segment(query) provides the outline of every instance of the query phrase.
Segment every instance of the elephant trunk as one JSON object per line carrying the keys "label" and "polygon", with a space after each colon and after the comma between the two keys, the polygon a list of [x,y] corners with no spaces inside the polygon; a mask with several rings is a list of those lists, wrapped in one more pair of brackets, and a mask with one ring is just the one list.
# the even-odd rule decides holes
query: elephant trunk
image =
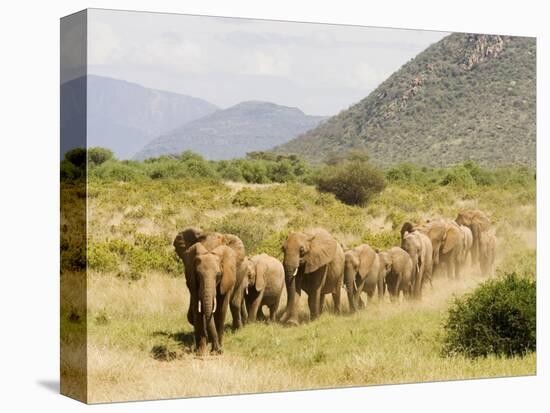
{"label": "elephant trunk", "polygon": [[204,280],[201,284],[201,290],[199,302],[198,301],[199,311],[204,315],[207,323],[211,319],[216,307],[215,289],[216,289],[215,283],[215,279],[211,280]]}
{"label": "elephant trunk", "polygon": [[299,298],[297,293],[296,284],[296,277],[298,270],[298,268],[288,271],[285,267],[285,282],[287,290],[287,307],[284,315],[281,321],[290,324],[298,325],[298,317],[297,313],[298,309],[297,302]]}
{"label": "elephant trunk", "polygon": [[356,302],[355,298],[356,282],[355,280],[356,276],[356,272],[354,268],[346,262],[344,273],[344,282],[348,298],[350,312],[356,312]]}

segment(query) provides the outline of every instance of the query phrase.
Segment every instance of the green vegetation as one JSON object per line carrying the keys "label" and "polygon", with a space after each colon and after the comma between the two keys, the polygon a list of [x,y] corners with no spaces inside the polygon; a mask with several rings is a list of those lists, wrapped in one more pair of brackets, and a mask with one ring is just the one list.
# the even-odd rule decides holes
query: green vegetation
{"label": "green vegetation", "polygon": [[[278,153],[295,153],[318,162],[327,153],[342,153],[352,148],[366,148],[377,165],[390,166],[405,162],[434,166],[447,166],[471,159],[482,165],[520,164],[534,167],[536,158],[536,45],[535,38],[475,35],[456,33],[446,37],[428,48],[403,66],[361,101],[301,136],[276,149]],[[497,51],[489,56],[481,53],[490,49]],[[469,61],[478,63],[469,66]]]}
{"label": "green vegetation", "polygon": [[[268,154],[251,154],[246,160],[211,162],[189,152],[175,158],[163,157],[135,163],[108,158],[99,164],[89,162],[89,181],[62,182],[62,288],[64,300],[61,308],[62,344],[67,354],[78,354],[79,337],[87,338],[88,390],[93,402],[206,394],[222,394],[320,387],[534,374],[536,353],[507,357],[491,354],[477,359],[458,352],[446,353],[445,325],[452,296],[472,292],[482,279],[478,271],[471,270],[463,280],[452,284],[434,276],[434,289],[428,288],[421,303],[392,303],[374,300],[368,308],[352,316],[330,314],[331,298],[327,298],[328,311],[318,320],[292,329],[276,324],[257,324],[226,335],[224,356],[197,360],[192,352],[194,332],[184,316],[189,297],[182,274],[183,268],[171,244],[176,233],[188,226],[233,233],[242,238],[249,255],[264,252],[282,259],[281,245],[289,231],[321,226],[348,248],[364,242],[382,250],[399,244],[399,228],[404,220],[417,221],[440,216],[454,217],[460,208],[480,208],[490,216],[498,237],[497,274],[515,271],[527,277],[535,275],[535,175],[530,169],[517,167],[489,169],[468,162],[452,168],[432,168],[403,164],[384,171],[385,189],[372,195],[365,206],[344,204],[331,193],[320,192],[313,184],[315,177],[361,158],[358,153],[332,157],[323,165],[312,166],[299,159]],[[63,360],[62,373],[65,377],[73,375],[77,361]],[[307,297],[303,294],[301,318],[307,320]],[[255,168],[263,173],[247,181],[244,175]],[[293,164],[292,176],[275,166]],[[221,172],[233,171],[237,179],[227,180]],[[450,182],[447,177],[458,172],[462,178]],[[269,170],[278,170],[282,178],[274,179]],[[78,291],[87,291],[86,297],[76,297]],[[87,217],[80,212],[87,201]],[[88,270],[83,271],[87,252]],[[285,296],[278,311],[284,308]]]}
{"label": "green vegetation", "polygon": [[509,356],[522,355],[528,352],[536,350],[536,282],[530,278],[520,278],[516,273],[507,274],[501,279],[488,281],[484,283],[471,293],[463,297],[456,299],[454,304],[449,311],[449,317],[445,325],[446,336],[445,351],[450,354],[460,353],[470,357],[486,356],[492,354]]}
{"label": "green vegetation", "polygon": [[379,193],[384,189],[385,185],[384,175],[382,171],[368,163],[366,160],[350,158],[334,165],[328,165],[320,171],[319,175],[314,178],[317,189],[322,192],[328,192],[334,194],[337,199],[347,204],[364,206],[371,199],[373,195]]}

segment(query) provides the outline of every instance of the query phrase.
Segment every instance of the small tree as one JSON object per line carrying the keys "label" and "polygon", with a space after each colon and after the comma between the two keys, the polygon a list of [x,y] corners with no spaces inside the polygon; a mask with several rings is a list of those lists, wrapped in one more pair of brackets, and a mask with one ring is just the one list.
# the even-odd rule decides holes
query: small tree
{"label": "small tree", "polygon": [[74,148],[74,149],[67,151],[64,156],[64,159],[68,161],[72,164],[78,168],[84,167],[86,164],[86,149],[84,148]]}
{"label": "small tree", "polygon": [[100,165],[109,160],[113,159],[113,152],[107,148],[99,147],[93,147],[88,149],[88,162],[94,165]]}
{"label": "small tree", "polygon": [[377,168],[367,162],[360,160],[350,160],[334,165],[325,167],[315,179],[316,186],[319,191],[332,193],[341,201],[347,204],[354,205],[364,205],[370,200],[373,195],[382,191],[385,187],[385,183],[384,174]]}

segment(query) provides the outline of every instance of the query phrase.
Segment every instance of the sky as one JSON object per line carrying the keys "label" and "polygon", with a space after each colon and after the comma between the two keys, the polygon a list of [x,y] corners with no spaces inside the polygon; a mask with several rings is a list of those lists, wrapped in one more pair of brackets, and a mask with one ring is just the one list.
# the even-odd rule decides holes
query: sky
{"label": "sky", "polygon": [[443,32],[259,20],[91,9],[88,13],[88,73],[134,82],[146,87],[190,95],[204,99],[222,108],[226,108],[243,101],[260,100],[298,108],[311,115],[334,115],[365,97],[392,73],[427,47],[450,33]]}

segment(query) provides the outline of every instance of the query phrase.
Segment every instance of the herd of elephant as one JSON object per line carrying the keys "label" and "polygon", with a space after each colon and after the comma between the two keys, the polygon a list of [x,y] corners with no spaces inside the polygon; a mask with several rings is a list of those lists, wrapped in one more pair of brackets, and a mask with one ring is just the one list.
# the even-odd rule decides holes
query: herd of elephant
{"label": "herd of elephant", "polygon": [[188,228],[178,234],[173,243],[177,253],[184,263],[186,284],[190,292],[190,301],[186,319],[193,325],[198,354],[206,354],[209,341],[212,353],[221,353],[226,315],[229,308],[233,319],[233,329],[238,329],[246,322],[250,323],[265,318],[262,307],[269,307],[269,320],[274,321],[283,290],[287,286],[287,306],[279,321],[291,325],[299,325],[299,299],[303,290],[307,295],[311,320],[317,318],[322,313],[325,296],[331,293],[335,312],[339,314],[342,288],[346,291],[351,313],[365,306],[360,293],[365,292],[369,301],[376,293],[382,298],[387,289],[391,302],[397,300],[402,292],[405,299],[421,299],[423,284],[432,281],[432,273],[439,268],[451,279],[460,278],[469,256],[472,265],[479,265],[482,273],[491,277],[494,271],[496,237],[490,230],[490,219],[480,210],[464,210],[459,213],[455,220],[438,219],[415,225],[407,222],[401,227],[401,245],[379,252],[365,243],[347,250],[327,230],[319,228],[300,232],[291,232],[282,244],[283,262],[264,253],[247,258],[243,242],[236,235],[202,231],[195,228]]}

